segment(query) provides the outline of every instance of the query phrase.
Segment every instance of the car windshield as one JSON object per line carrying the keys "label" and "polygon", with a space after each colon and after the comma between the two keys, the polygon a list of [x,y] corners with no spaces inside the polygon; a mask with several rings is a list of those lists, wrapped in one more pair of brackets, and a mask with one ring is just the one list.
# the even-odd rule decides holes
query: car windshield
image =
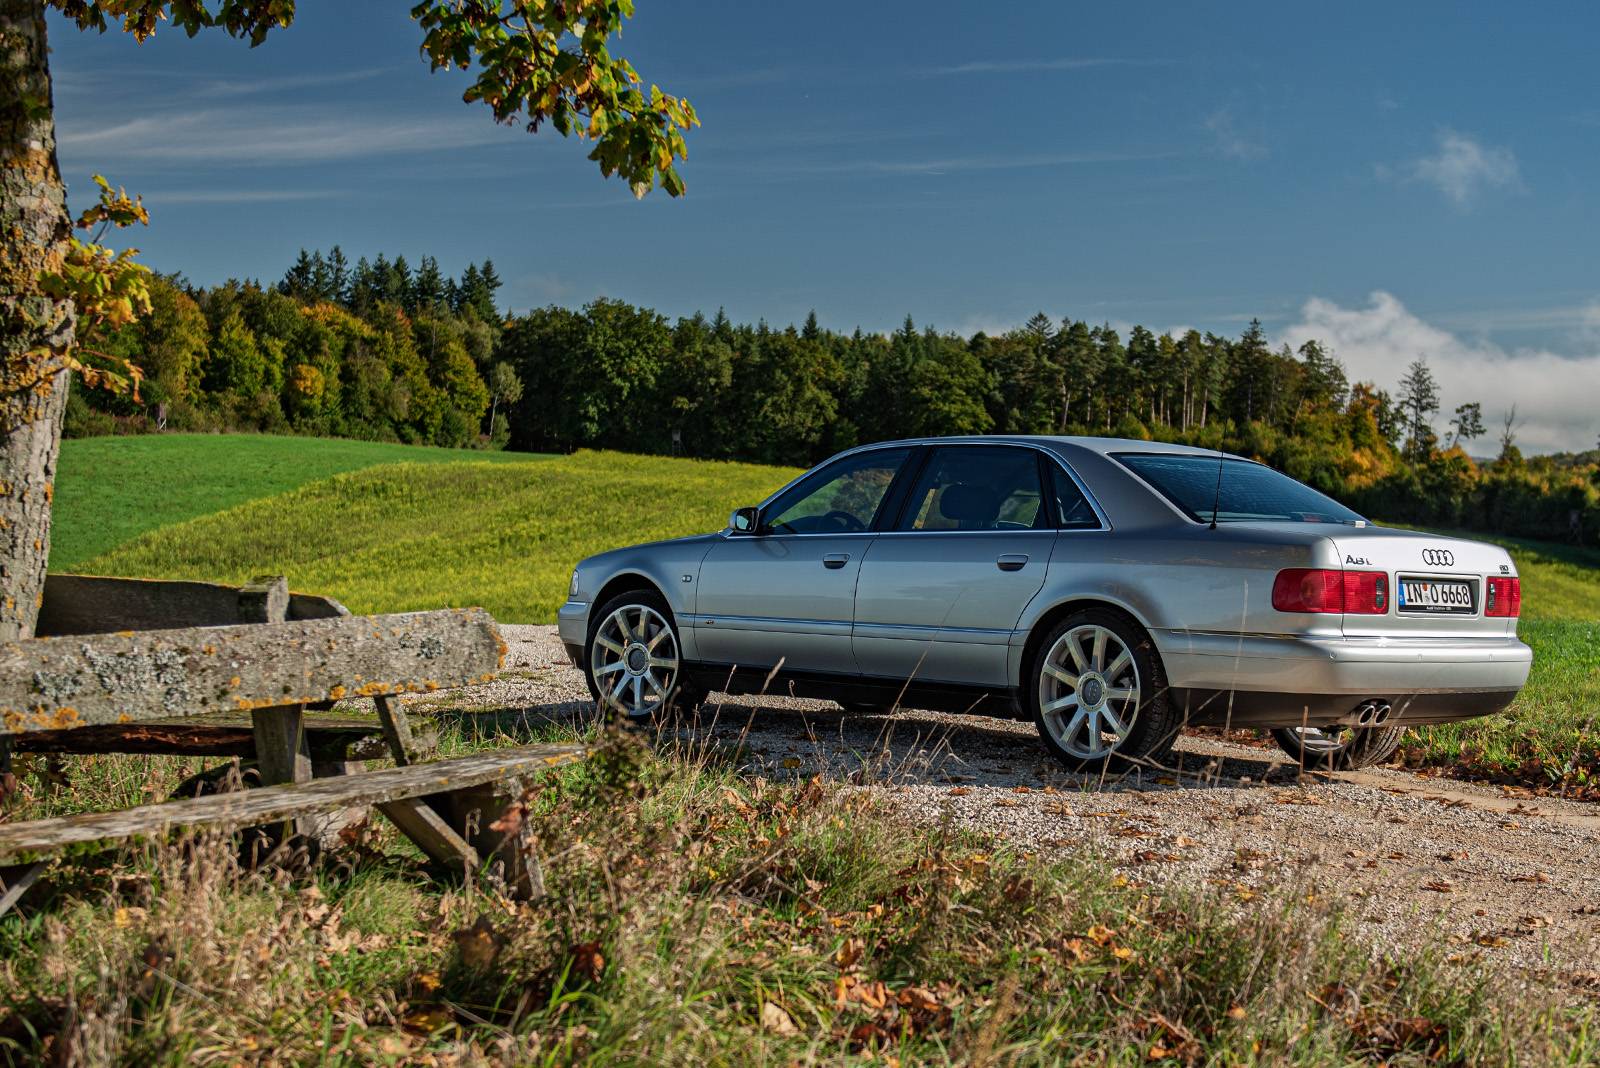
{"label": "car windshield", "polygon": [[1192,519],[1208,523],[1214,515],[1218,522],[1283,521],[1349,524],[1363,521],[1363,517],[1323,494],[1260,463],[1230,458],[1220,460],[1216,457],[1194,454],[1118,453],[1115,458],[1135,472]]}

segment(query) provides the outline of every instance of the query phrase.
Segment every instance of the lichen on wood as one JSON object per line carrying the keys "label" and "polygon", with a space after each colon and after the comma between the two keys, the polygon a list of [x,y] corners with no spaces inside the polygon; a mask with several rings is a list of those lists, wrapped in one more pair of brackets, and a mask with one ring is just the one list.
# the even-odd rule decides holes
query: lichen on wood
{"label": "lichen on wood", "polygon": [[476,681],[501,667],[504,647],[491,616],[479,608],[430,612],[33,639],[0,644],[0,735],[194,715],[225,710],[248,710],[337,699],[350,693],[369,696],[429,691]]}

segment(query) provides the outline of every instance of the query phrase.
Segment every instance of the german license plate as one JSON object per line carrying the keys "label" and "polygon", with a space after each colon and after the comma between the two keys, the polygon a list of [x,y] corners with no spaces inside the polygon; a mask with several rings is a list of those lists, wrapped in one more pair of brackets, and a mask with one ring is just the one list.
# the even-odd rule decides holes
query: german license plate
{"label": "german license plate", "polygon": [[1426,579],[1401,578],[1398,583],[1398,598],[1397,607],[1400,612],[1470,614],[1475,610],[1473,585],[1467,582]]}

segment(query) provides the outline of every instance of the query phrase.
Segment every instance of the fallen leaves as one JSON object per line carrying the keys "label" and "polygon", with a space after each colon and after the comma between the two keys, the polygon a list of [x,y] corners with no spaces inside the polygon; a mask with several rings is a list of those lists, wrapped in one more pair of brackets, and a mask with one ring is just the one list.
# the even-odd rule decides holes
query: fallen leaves
{"label": "fallen leaves", "polygon": [[479,916],[472,926],[453,932],[452,937],[456,945],[462,964],[470,970],[482,972],[492,967],[506,941],[505,937],[495,929],[487,914]]}
{"label": "fallen leaves", "polygon": [[799,1034],[800,1030],[787,1010],[773,1001],[767,1001],[762,1004],[760,1017],[762,1029],[783,1037],[789,1037]]}

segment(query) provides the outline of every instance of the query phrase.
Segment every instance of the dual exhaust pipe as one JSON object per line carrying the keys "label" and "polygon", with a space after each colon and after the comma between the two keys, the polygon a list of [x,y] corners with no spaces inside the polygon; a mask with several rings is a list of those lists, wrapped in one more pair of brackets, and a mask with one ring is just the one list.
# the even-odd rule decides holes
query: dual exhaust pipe
{"label": "dual exhaust pipe", "polygon": [[1353,721],[1352,725],[1358,728],[1376,728],[1384,726],[1390,721],[1393,713],[1391,702],[1380,700],[1369,700],[1361,703],[1352,713]]}

